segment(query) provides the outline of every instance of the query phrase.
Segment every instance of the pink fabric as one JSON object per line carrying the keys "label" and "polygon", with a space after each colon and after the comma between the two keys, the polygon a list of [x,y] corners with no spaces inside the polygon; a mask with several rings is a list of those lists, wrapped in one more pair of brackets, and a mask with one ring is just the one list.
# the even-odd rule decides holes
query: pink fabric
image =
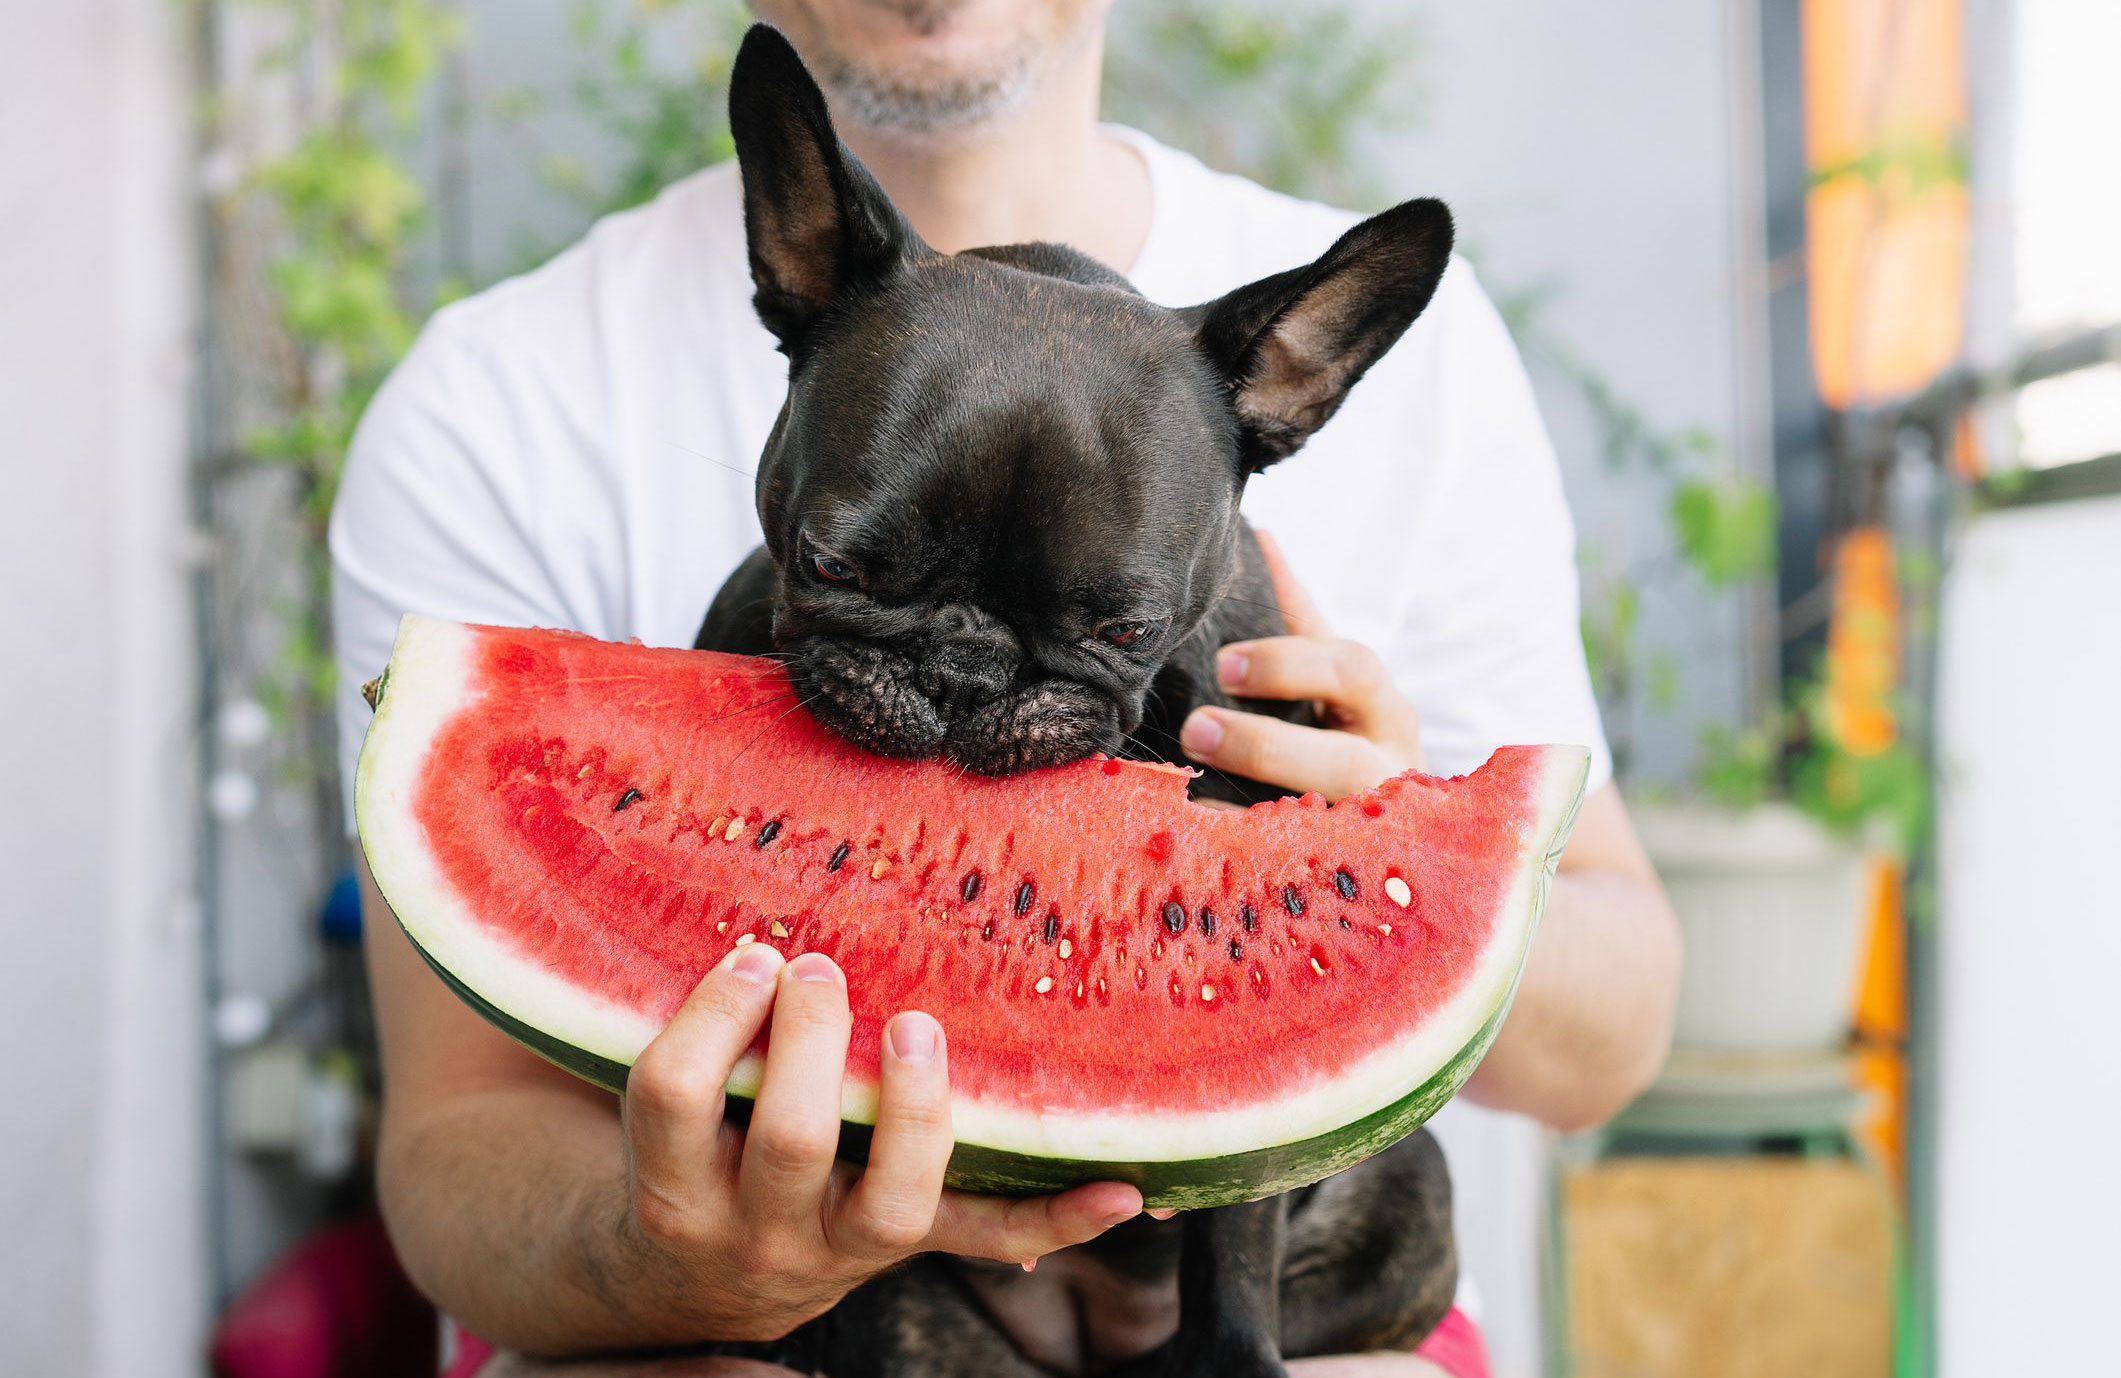
{"label": "pink fabric", "polygon": [[371,1216],[326,1227],[305,1238],[235,1298],[215,1324],[209,1343],[209,1364],[216,1378],[420,1378],[434,1371],[436,1360],[435,1313],[400,1269],[379,1218]]}
{"label": "pink fabric", "polygon": [[1462,1310],[1454,1306],[1417,1349],[1416,1354],[1456,1378],[1490,1378],[1491,1369],[1483,1337],[1475,1322]]}
{"label": "pink fabric", "polygon": [[[1491,1370],[1483,1338],[1477,1326],[1465,1312],[1454,1306],[1416,1350],[1416,1354],[1439,1367],[1454,1378],[1491,1378]],[[491,1347],[456,1328],[455,1357],[441,1378],[472,1378],[493,1352]]]}
{"label": "pink fabric", "polygon": [[492,1346],[470,1335],[452,1321],[448,1324],[455,1343],[451,1346],[453,1353],[447,1366],[441,1374],[441,1378],[473,1378],[494,1352]]}

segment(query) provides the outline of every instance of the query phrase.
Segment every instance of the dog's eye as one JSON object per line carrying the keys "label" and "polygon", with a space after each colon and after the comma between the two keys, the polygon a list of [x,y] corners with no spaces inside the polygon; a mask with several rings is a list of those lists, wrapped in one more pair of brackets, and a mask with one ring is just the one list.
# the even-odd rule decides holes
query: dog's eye
{"label": "dog's eye", "polygon": [[1098,630],[1099,637],[1113,646],[1123,648],[1133,646],[1148,636],[1152,629],[1150,623],[1121,621],[1106,624]]}
{"label": "dog's eye", "polygon": [[856,582],[859,576],[854,568],[842,560],[829,554],[819,553],[811,555],[811,565],[818,579],[828,584],[843,585]]}

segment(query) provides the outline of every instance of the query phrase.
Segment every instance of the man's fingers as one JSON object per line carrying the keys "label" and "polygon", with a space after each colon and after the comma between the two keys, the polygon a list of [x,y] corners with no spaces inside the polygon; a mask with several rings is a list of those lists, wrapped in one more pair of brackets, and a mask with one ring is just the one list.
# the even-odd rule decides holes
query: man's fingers
{"label": "man's fingers", "polygon": [[1010,1199],[952,1191],[944,1191],[926,1248],[1008,1262],[1028,1262],[1064,1247],[1088,1241],[1141,1212],[1142,1200],[1138,1189],[1121,1182],[1100,1182],[1052,1196]]}
{"label": "man's fingers", "polygon": [[774,1000],[776,980],[784,959],[773,948],[760,944],[735,950],[703,978],[672,1020],[642,1051],[629,1072],[623,1110],[637,1184],[663,1205],[684,1209],[713,1177],[723,1113],[723,1087],[739,1058],[755,1039]]}
{"label": "man's fingers", "polygon": [[1277,541],[1265,530],[1255,530],[1255,534],[1274,586],[1277,600],[1290,635],[1329,638],[1333,633],[1322,612],[1297,579]]}
{"label": "man's fingers", "polygon": [[1314,700],[1325,704],[1339,724],[1378,740],[1409,744],[1419,736],[1411,705],[1392,681],[1381,659],[1368,647],[1357,641],[1290,636],[1231,643],[1218,652],[1218,680],[1227,691],[1246,697],[1291,701]]}
{"label": "man's fingers", "polygon": [[882,1047],[880,1104],[866,1169],[838,1212],[832,1229],[834,1246],[859,1254],[897,1258],[919,1250],[933,1227],[952,1144],[946,1045],[937,1020],[919,1011],[898,1014],[885,1028]]}
{"label": "man's fingers", "polygon": [[816,1221],[837,1147],[840,1122],[840,1095],[851,1021],[843,975],[830,958],[816,952],[801,954],[782,968],[776,994],[764,1077],[744,1139],[740,1186],[743,1208],[754,1227]]}
{"label": "man's fingers", "polygon": [[1200,763],[1296,792],[1317,792],[1332,801],[1374,786],[1397,772],[1392,762],[1375,744],[1352,733],[1301,726],[1256,714],[1202,707],[1189,716],[1181,730],[1181,743],[1187,755]]}

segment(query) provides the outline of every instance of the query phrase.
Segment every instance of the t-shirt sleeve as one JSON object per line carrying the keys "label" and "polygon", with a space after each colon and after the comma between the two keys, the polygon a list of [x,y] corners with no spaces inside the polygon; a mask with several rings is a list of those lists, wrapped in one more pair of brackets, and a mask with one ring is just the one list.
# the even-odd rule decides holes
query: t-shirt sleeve
{"label": "t-shirt sleeve", "polygon": [[1595,789],[1611,778],[1611,761],[1583,650],[1573,527],[1555,456],[1521,360],[1498,312],[1462,262],[1454,264],[1447,308],[1452,314],[1437,358],[1432,401],[1446,412],[1431,433],[1440,442],[1410,551],[1414,591],[1400,642],[1390,653],[1394,671],[1421,713],[1424,744],[1433,770],[1452,775],[1474,769],[1498,744],[1582,744],[1593,751],[1588,787]]}
{"label": "t-shirt sleeve", "polygon": [[389,657],[399,619],[407,613],[498,625],[572,626],[574,622],[538,549],[523,475],[510,467],[520,449],[511,438],[513,419],[506,388],[482,358],[450,334],[447,313],[434,319],[378,392],[356,430],[329,523],[340,761],[350,820],[353,768],[370,714],[359,687],[381,671]]}

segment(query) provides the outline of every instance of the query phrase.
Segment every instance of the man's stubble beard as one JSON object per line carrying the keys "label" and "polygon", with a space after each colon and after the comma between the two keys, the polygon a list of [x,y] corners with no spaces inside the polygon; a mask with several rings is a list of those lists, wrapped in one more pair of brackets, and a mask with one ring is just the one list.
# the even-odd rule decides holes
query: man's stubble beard
{"label": "man's stubble beard", "polygon": [[[977,71],[936,63],[908,63],[891,66],[869,65],[834,48],[826,34],[810,58],[815,74],[848,120],[871,129],[909,133],[932,133],[976,126],[1021,106],[1047,70],[1086,38],[1085,6],[1065,7],[1065,20],[1046,26],[1047,31],[1023,33]],[[959,8],[960,0],[892,0],[891,7],[922,33],[931,32]]]}
{"label": "man's stubble beard", "polygon": [[868,68],[835,54],[823,55],[817,65],[820,80],[852,122],[872,129],[925,133],[981,124],[1018,106],[1035,84],[1042,56],[1032,40],[1021,40],[985,71],[971,72],[927,66],[904,66],[887,70]]}

